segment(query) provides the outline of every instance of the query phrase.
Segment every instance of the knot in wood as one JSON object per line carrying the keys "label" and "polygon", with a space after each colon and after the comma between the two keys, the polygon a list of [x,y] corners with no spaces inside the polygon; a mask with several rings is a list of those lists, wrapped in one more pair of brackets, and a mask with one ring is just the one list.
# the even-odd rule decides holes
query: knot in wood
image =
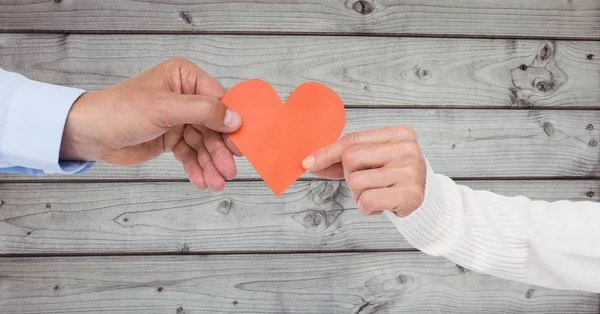
{"label": "knot in wood", "polygon": [[325,181],[311,184],[311,188],[312,200],[314,203],[319,205],[334,201],[340,191],[341,183],[333,181]]}
{"label": "knot in wood", "polygon": [[595,127],[591,124],[588,124],[586,127],[587,130],[593,130],[594,128]]}
{"label": "knot in wood", "polygon": [[232,202],[230,199],[226,199],[226,200],[221,201],[217,207],[217,211],[222,214],[225,215],[229,213],[232,207]]}
{"label": "knot in wood", "polygon": [[544,61],[548,59],[553,56],[554,52],[554,50],[551,44],[550,43],[546,43],[540,50],[539,55],[540,60]]}
{"label": "knot in wood", "polygon": [[310,229],[315,229],[319,227],[325,220],[325,218],[322,213],[321,213],[317,211],[310,211],[305,215],[304,220],[304,226]]}
{"label": "knot in wood", "polygon": [[176,314],[185,314],[185,312],[182,306],[178,306],[176,309]]}
{"label": "knot in wood", "polygon": [[428,68],[418,68],[416,73],[419,78],[423,80],[427,80],[431,78],[432,77],[432,73],[430,69]]}
{"label": "knot in wood", "polygon": [[525,297],[528,299],[530,299],[533,295],[535,291],[535,290],[530,288],[530,290],[529,288],[525,294]]}
{"label": "knot in wood", "polygon": [[193,20],[189,13],[187,12],[182,11],[181,13],[180,11],[180,16],[186,24],[192,24],[193,22]]}
{"label": "knot in wood", "polygon": [[352,6],[353,10],[363,15],[366,15],[372,13],[374,9],[374,5],[371,2],[363,0],[360,0],[355,2]]}
{"label": "knot in wood", "polygon": [[519,67],[520,70],[525,71],[529,68],[528,67],[526,64],[521,64]]}
{"label": "knot in wood", "polygon": [[407,283],[409,281],[410,277],[406,275],[402,274],[401,274],[396,277],[396,281],[400,284],[403,285]]}
{"label": "knot in wood", "polygon": [[592,60],[594,56],[594,55],[590,53],[591,54],[586,55],[587,60]]}
{"label": "knot in wood", "polygon": [[596,139],[591,139],[589,143],[589,146],[592,147],[597,147],[598,143]]}
{"label": "knot in wood", "polygon": [[540,91],[545,93],[553,90],[554,86],[554,82],[552,81],[540,80],[542,81],[538,81],[535,86]]}
{"label": "knot in wood", "polygon": [[594,196],[596,194],[592,191],[588,191],[586,194],[586,196],[590,197],[590,198]]}
{"label": "knot in wood", "polygon": [[545,122],[542,126],[543,129],[548,136],[553,135],[555,133],[555,129],[553,125],[549,122]]}

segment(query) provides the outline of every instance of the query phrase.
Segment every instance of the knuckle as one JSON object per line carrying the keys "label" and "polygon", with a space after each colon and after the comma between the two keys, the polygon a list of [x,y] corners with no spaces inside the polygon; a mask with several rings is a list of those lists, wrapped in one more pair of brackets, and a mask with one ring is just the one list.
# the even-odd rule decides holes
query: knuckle
{"label": "knuckle", "polygon": [[416,157],[421,155],[421,150],[419,145],[415,142],[402,142],[403,150],[404,150],[406,154],[412,157]]}
{"label": "knuckle", "polygon": [[347,179],[346,180],[347,183],[350,189],[355,189],[359,187],[360,187],[361,181],[361,177],[360,173],[356,172],[352,172],[354,173],[349,174]]}
{"label": "knuckle", "polygon": [[344,135],[341,140],[347,146],[353,146],[356,141],[356,133],[350,133],[345,135]]}
{"label": "knuckle", "polygon": [[178,56],[171,58],[165,62],[165,64],[173,66],[181,66],[189,62],[190,61],[186,58],[182,56]]}
{"label": "knuckle", "polygon": [[369,191],[364,191],[361,195],[358,201],[359,205],[360,209],[361,208],[365,211],[369,212],[378,210],[378,200],[376,196],[374,196],[374,194]]}
{"label": "knuckle", "polygon": [[402,136],[403,140],[408,141],[416,141],[417,139],[416,133],[412,128],[405,126],[394,126],[389,128],[390,131],[395,134],[398,135]]}
{"label": "knuckle", "polygon": [[342,155],[342,163],[345,165],[352,165],[356,162],[357,154],[359,154],[359,150],[356,146],[352,146],[345,149]]}

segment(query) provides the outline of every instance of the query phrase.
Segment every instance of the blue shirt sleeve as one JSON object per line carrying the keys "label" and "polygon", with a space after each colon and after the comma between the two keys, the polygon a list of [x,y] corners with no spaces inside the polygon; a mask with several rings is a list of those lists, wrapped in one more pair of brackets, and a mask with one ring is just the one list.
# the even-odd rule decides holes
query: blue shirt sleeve
{"label": "blue shirt sleeve", "polygon": [[31,80],[21,75],[0,69],[0,173],[18,173],[38,176],[49,174],[77,174],[87,172],[94,162],[59,160],[59,155],[64,127],[72,104],[86,91],[79,89],[54,85]]}

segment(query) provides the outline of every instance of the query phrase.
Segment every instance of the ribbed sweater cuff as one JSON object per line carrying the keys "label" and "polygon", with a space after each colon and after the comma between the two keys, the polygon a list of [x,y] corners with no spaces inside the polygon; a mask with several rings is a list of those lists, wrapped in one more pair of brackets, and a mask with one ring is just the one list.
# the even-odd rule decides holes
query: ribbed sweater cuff
{"label": "ribbed sweater cuff", "polygon": [[485,191],[474,191],[464,186],[456,185],[449,177],[435,174],[428,163],[425,197],[422,206],[406,217],[400,217],[386,210],[386,214],[410,244],[427,254],[444,257],[464,267],[480,272],[511,280],[521,281],[525,279],[528,251],[528,240],[525,208],[530,201],[523,197],[504,197]]}

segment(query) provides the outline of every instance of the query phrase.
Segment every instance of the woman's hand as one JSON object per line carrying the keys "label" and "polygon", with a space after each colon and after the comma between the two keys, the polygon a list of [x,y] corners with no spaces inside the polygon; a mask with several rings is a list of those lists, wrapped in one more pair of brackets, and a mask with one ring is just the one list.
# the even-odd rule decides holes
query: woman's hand
{"label": "woman's hand", "polygon": [[340,179],[345,178],[348,186],[352,190],[353,198],[357,203],[359,211],[367,215],[379,214],[384,210],[391,210],[399,216],[407,216],[421,206],[424,199],[426,175],[426,163],[419,147],[415,133],[410,127],[390,127],[383,129],[369,130],[348,134],[333,144],[322,149],[307,157],[302,163],[305,168],[317,176],[328,179]]}

